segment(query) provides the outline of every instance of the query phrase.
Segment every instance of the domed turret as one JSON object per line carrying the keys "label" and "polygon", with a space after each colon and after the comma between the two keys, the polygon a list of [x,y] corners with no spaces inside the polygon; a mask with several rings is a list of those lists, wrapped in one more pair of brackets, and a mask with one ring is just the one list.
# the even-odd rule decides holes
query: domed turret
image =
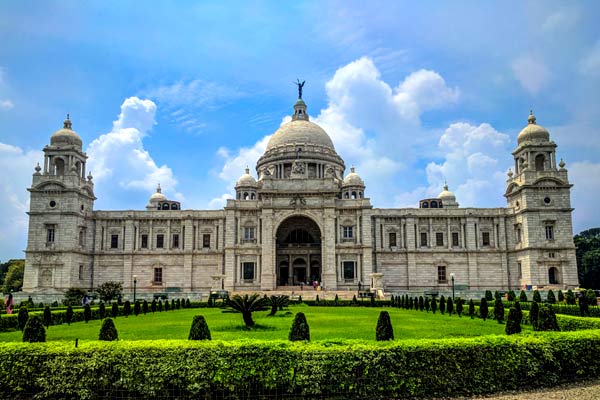
{"label": "domed turret", "polygon": [[63,128],[56,131],[51,137],[50,141],[52,146],[75,146],[81,149],[82,145],[82,141],[80,137],[76,132],[72,130],[72,124],[69,118],[69,116],[67,113],[67,117],[64,122]]}
{"label": "domed turret", "polygon": [[449,191],[449,189],[447,184],[446,182],[442,190],[437,197],[441,200],[444,208],[456,208],[460,205],[456,202],[456,197],[453,192]]}
{"label": "domed turret", "polygon": [[236,188],[241,187],[256,187],[257,183],[254,177],[250,174],[250,170],[248,166],[247,166],[245,170],[245,174],[242,175],[238,180],[236,184]]}
{"label": "domed turret", "polygon": [[257,200],[257,182],[254,177],[250,174],[250,170],[248,166],[246,166],[245,172],[238,180],[235,187],[236,191],[236,196],[238,200]]}
{"label": "domed turret", "polygon": [[519,134],[517,140],[519,145],[528,142],[540,143],[541,142],[550,142],[550,137],[549,132],[543,127],[536,124],[536,117],[531,110],[528,119],[528,124]]}
{"label": "domed turret", "polygon": [[149,203],[158,203],[156,202],[167,200],[166,196],[163,193],[162,195],[162,190],[159,183],[157,187],[156,192],[150,196]]}
{"label": "domed turret", "polygon": [[342,197],[345,199],[355,199],[364,197],[364,192],[365,186],[364,182],[360,176],[355,172],[355,168],[353,165],[350,172],[344,179],[342,185]]}
{"label": "domed turret", "polygon": [[149,202],[145,209],[152,210],[180,210],[181,206],[179,202],[170,200],[166,199],[168,198],[163,194],[159,183],[157,187],[156,192],[150,196]]}

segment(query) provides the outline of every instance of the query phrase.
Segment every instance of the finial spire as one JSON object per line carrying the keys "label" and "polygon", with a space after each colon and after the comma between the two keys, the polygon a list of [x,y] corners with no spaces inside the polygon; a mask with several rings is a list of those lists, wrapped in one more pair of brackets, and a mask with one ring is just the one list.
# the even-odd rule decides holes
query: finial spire
{"label": "finial spire", "polygon": [[250,173],[250,170],[248,164],[245,169],[245,173],[248,174]]}
{"label": "finial spire", "polygon": [[446,180],[445,179],[443,189],[446,191],[448,191],[448,185]]}
{"label": "finial spire", "polygon": [[160,183],[158,183],[156,191],[158,192],[156,193],[161,193],[161,188]]}
{"label": "finial spire", "polygon": [[530,109],[530,114],[528,118],[528,123],[531,124],[536,124],[536,118],[534,114],[533,113],[532,109]]}
{"label": "finial spire", "polygon": [[351,171],[351,173],[355,173],[355,167],[353,164],[350,169]]}
{"label": "finial spire", "polygon": [[67,112],[66,120],[65,118],[64,125],[64,129],[70,129],[72,128],[72,124],[70,120],[70,116]]}

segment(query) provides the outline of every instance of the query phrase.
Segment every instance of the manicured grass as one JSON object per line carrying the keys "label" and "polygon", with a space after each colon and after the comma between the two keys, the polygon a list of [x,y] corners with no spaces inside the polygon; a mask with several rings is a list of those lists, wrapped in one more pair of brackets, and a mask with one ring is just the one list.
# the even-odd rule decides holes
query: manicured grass
{"label": "manicured grass", "polygon": [[[257,312],[253,314],[257,327],[251,331],[245,330],[240,314],[224,313],[219,308],[185,309],[137,316],[119,317],[114,321],[121,340],[187,339],[194,315],[204,315],[212,334],[213,340],[258,339],[269,340],[278,339],[287,340],[294,313],[301,311],[305,313],[310,329],[312,340],[361,339],[374,340],[376,323],[381,310],[389,311],[394,330],[395,339],[431,339],[455,337],[470,337],[495,334],[504,334],[504,325],[492,320],[471,319],[467,317],[452,316],[392,308],[346,307],[311,307],[304,305],[293,305],[286,311],[280,311],[273,317],[269,317],[267,312]],[[47,330],[47,341],[97,340],[101,322],[97,320],[89,323],[79,322],[70,325],[52,326]],[[0,342],[22,341],[22,332],[15,332],[0,333]],[[530,327],[522,324],[523,331],[529,331]]]}

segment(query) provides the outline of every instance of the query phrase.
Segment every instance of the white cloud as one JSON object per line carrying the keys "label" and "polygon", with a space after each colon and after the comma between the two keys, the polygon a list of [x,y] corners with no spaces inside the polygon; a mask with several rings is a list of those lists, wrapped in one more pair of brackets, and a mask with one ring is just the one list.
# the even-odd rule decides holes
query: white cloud
{"label": "white cloud", "polygon": [[580,70],[584,75],[591,76],[600,77],[600,40],[595,45],[583,58],[580,63]]}
{"label": "white cloud", "polygon": [[228,193],[224,193],[219,197],[211,199],[208,204],[209,209],[221,209],[226,206],[227,201],[228,199],[232,199],[234,198],[232,194]]}
{"label": "white cloud", "polygon": [[569,172],[569,179],[574,185],[572,190],[571,203],[575,210],[573,213],[573,228],[574,234],[583,230],[600,226],[600,209],[597,205],[597,194],[600,193],[600,163],[596,163],[588,161],[576,162],[566,166]]}
{"label": "white cloud", "polygon": [[0,218],[3,222],[0,226],[0,256],[8,258],[23,258],[26,244],[28,225],[28,218],[26,213],[29,209],[29,193],[25,189],[31,186],[32,176],[36,162],[43,162],[43,151],[26,151],[10,144],[0,143],[0,170],[11,173],[0,174],[0,203],[4,205],[0,209]]}
{"label": "white cloud", "polygon": [[[97,190],[102,192],[96,194],[101,199],[109,198],[118,191],[129,190],[136,190],[153,193],[158,182],[168,197],[181,198],[181,194],[175,192],[176,180],[171,169],[166,165],[158,166],[150,154],[144,149],[143,140],[155,123],[156,105],[150,100],[143,100],[136,97],[130,97],[123,102],[118,119],[114,121],[112,131],[102,135],[90,143],[87,150],[89,157],[88,170],[93,172]],[[146,200],[139,199],[141,204]]]}
{"label": "white cloud", "polygon": [[530,55],[526,55],[515,60],[511,65],[514,74],[517,79],[525,90],[527,90],[530,94],[535,95],[547,85],[551,78],[551,73],[540,58]]}
{"label": "white cloud", "polygon": [[566,31],[570,29],[578,22],[579,18],[579,11],[572,7],[568,7],[570,8],[565,8],[548,15],[542,23],[541,28],[544,33],[560,30]]}
{"label": "white cloud", "polygon": [[14,104],[10,100],[6,99],[7,100],[0,100],[0,109],[7,110],[14,108]]}

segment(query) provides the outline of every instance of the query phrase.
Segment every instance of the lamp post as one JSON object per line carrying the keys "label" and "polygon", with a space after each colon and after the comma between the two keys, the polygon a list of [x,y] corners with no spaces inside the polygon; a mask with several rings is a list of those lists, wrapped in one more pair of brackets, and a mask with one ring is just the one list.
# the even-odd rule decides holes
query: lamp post
{"label": "lamp post", "polygon": [[137,280],[137,276],[135,275],[133,275],[134,290],[133,297],[133,301],[135,305],[136,299],[136,292]]}
{"label": "lamp post", "polygon": [[455,297],[455,275],[456,274],[452,273],[449,275],[451,276],[452,286],[452,298],[454,301]]}

